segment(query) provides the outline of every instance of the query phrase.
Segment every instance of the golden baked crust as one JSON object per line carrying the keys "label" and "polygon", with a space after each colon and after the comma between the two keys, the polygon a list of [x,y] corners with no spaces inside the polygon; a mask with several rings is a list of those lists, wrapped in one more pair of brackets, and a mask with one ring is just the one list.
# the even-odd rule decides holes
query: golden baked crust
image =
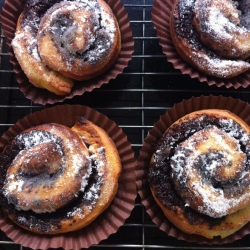
{"label": "golden baked crust", "polygon": [[[0,170],[2,175],[0,179],[0,198],[1,204],[6,215],[14,222],[25,229],[38,234],[55,234],[64,233],[77,230],[86,226],[90,223],[107,208],[115,196],[118,188],[118,179],[120,175],[122,167],[119,155],[115,145],[109,136],[100,128],[84,118],[79,118],[78,122],[71,128],[56,124],[47,124],[28,129],[16,137],[4,150],[0,158]],[[34,208],[30,206],[25,207],[25,202],[21,204],[17,201],[19,198],[13,198],[13,192],[18,195],[26,190],[35,193],[29,198],[34,200],[30,204],[36,204],[39,206]],[[23,151],[30,151],[30,157],[23,161],[15,174],[12,170],[8,175],[9,169],[13,162],[20,162],[20,153],[23,158],[29,153],[22,154]],[[45,162],[40,162],[38,158],[46,160],[46,155],[39,155],[39,149],[42,154],[51,154],[51,148],[54,153],[50,163]],[[40,197],[40,193],[35,189],[47,189],[46,194],[47,195]],[[7,178],[15,180],[15,183],[8,185]],[[42,206],[48,201],[56,206]],[[58,193],[58,202],[56,203],[53,197]],[[66,130],[69,132],[61,134],[58,128],[63,131]],[[33,153],[37,153],[37,157],[32,157]],[[54,143],[55,147],[47,146]],[[27,164],[31,159],[32,163]],[[68,133],[71,134],[67,139]],[[33,171],[31,165],[35,168]],[[36,138],[35,142],[32,138]],[[71,155],[71,159],[67,156]],[[65,179],[69,179],[67,183]],[[47,166],[43,168],[42,165]],[[47,149],[41,149],[47,147]]]}
{"label": "golden baked crust", "polygon": [[[85,119],[86,120],[81,120],[72,127],[73,131],[77,132],[85,143],[90,145],[89,147],[89,151],[97,155],[96,157],[101,159],[105,162],[105,166],[99,166],[100,170],[98,171],[103,172],[102,181],[102,185],[100,189],[100,196],[93,209],[89,211],[88,206],[85,205],[84,208],[86,215],[79,225],[76,229],[78,229],[89,224],[92,221],[107,208],[115,196],[118,188],[118,179],[120,175],[122,169],[120,157],[116,147],[114,143],[104,130]],[[103,153],[100,149],[100,147],[104,149],[105,153],[105,159],[103,159]]]}
{"label": "golden baked crust", "polygon": [[111,9],[104,0],[75,1],[75,0],[62,1],[52,0],[28,0],[18,20],[15,37],[12,41],[12,45],[14,53],[21,67],[31,83],[37,87],[46,89],[58,95],[66,95],[70,93],[74,85],[73,80],[81,81],[91,79],[107,71],[114,63],[117,59],[121,49],[121,36],[118,23]]}
{"label": "golden baked crust", "polygon": [[[250,65],[247,61],[240,60],[240,57],[236,59],[228,59],[219,55],[214,51],[207,46],[210,41],[204,37],[204,43],[201,42],[199,35],[196,29],[193,21],[195,21],[197,27],[203,27],[201,21],[198,24],[197,18],[193,18],[194,14],[194,10],[198,11],[198,7],[195,9],[196,0],[187,1],[179,0],[175,0],[173,6],[171,13],[170,22],[170,32],[173,43],[178,53],[182,59],[196,68],[200,71],[207,75],[213,76],[221,78],[231,78],[236,76],[250,69]],[[203,12],[205,12],[204,8],[208,6],[204,4]],[[246,52],[244,58],[248,55]]]}
{"label": "golden baked crust", "polygon": [[189,114],[178,120],[168,128],[157,144],[155,152],[152,157],[149,172],[149,181],[152,194],[157,203],[161,208],[167,218],[177,227],[181,230],[187,233],[201,235],[207,238],[211,239],[216,236],[224,238],[235,232],[245,225],[250,219],[249,215],[250,209],[249,194],[250,172],[249,174],[250,144],[250,129],[248,125],[237,116],[228,111],[211,109],[198,111]]}

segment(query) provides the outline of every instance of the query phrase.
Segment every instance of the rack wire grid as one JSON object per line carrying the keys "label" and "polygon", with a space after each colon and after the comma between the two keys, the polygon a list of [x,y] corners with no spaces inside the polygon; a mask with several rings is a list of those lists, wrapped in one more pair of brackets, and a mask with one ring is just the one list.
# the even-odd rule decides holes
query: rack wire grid
{"label": "rack wire grid", "polygon": [[[137,158],[144,139],[154,123],[159,120],[160,115],[162,115],[176,103],[194,96],[207,95],[211,94],[216,95],[230,96],[250,103],[250,87],[237,89],[211,86],[182,74],[169,63],[164,55],[151,20],[151,12],[155,0],[122,0],[129,17],[135,43],[135,50],[129,65],[120,76],[100,88],[64,102],[70,104],[79,104],[91,107],[106,115],[120,126],[128,137]],[[117,232],[98,244],[90,247],[92,249],[171,249],[250,249],[250,237],[246,236],[236,242],[225,245],[202,245],[181,241],[169,236],[154,225],[137,196],[135,206],[126,222]],[[12,66],[9,62],[8,48],[3,34],[1,34],[0,71],[0,136],[12,125],[25,116],[34,112],[50,106],[37,105],[25,98],[19,89]],[[0,250],[8,250],[29,249],[13,242],[0,230]],[[1,9],[5,0],[1,0]]]}

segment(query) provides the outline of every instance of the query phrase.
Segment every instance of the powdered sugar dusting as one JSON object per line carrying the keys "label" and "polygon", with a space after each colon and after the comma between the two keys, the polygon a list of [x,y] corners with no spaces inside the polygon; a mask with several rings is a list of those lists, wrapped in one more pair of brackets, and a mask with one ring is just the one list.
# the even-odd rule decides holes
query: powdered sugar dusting
{"label": "powdered sugar dusting", "polygon": [[[71,21],[73,20],[71,14],[61,15],[60,12],[62,8],[57,10],[50,15],[50,19],[52,22],[52,26],[49,22],[48,30],[52,33],[52,40],[55,41],[57,49],[61,51],[62,55],[62,61],[66,64],[63,66],[58,64],[58,68],[51,67],[46,60],[39,47],[37,32],[41,28],[40,23],[43,17],[46,13],[42,4],[36,7],[31,5],[30,9],[27,8],[21,24],[23,31],[17,31],[13,40],[12,43],[13,48],[18,54],[23,53],[29,54],[39,65],[36,66],[43,72],[48,72],[48,68],[52,68],[56,71],[74,71],[75,67],[74,65],[75,60],[79,61],[77,66],[88,65],[95,65],[101,61],[111,50],[117,28],[112,15],[110,15],[101,7],[98,0],[61,0],[58,5],[62,3],[66,5],[66,12],[71,13],[69,12],[77,11],[82,8],[87,10],[92,14],[82,15],[77,14],[77,18],[80,23]],[[56,5],[52,0],[51,3],[47,3],[48,11],[50,11]],[[61,20],[54,22],[59,16],[69,20],[63,22]],[[24,66],[27,62],[22,62]],[[32,15],[32,19],[28,17]],[[37,82],[35,86],[39,85]]]}
{"label": "powdered sugar dusting", "polygon": [[[230,18],[227,18],[220,13],[213,6],[211,10],[209,7],[211,0],[200,1],[196,0],[191,0],[187,1],[180,1],[178,6],[180,15],[179,16],[180,20],[175,23],[175,31],[177,35],[187,40],[184,45],[190,50],[190,61],[192,61],[194,66],[209,75],[224,78],[235,76],[250,69],[250,64],[246,61],[240,60],[240,55],[231,59],[230,58],[226,59],[224,56],[226,46],[229,47],[230,54],[239,53],[235,48],[239,46],[240,41],[237,42],[235,36],[232,36],[229,31],[237,33],[237,35],[243,34],[239,39],[248,41],[247,37],[243,38],[246,34],[250,34],[246,27],[240,26],[230,21]],[[200,26],[201,31],[205,34],[203,39],[207,38],[210,41],[216,40],[210,43],[209,47],[201,41],[198,33],[193,22],[193,17],[195,12],[197,12],[198,18],[202,19]],[[218,52],[213,46],[215,43],[222,51],[219,55]],[[232,13],[232,19],[238,19],[239,13],[237,10],[234,17]],[[248,49],[246,49],[248,52],[239,52],[242,54],[250,53]],[[207,22],[204,21],[200,16],[207,18]],[[207,14],[212,14],[208,19]],[[225,39],[231,39],[229,42]]]}
{"label": "powdered sugar dusting", "polygon": [[220,0],[196,0],[194,7],[195,16],[199,21],[200,36],[204,36],[205,40],[209,40],[208,44],[212,46],[211,48],[228,56],[233,58],[242,56],[250,50],[250,47],[247,42],[250,36],[250,31],[244,26],[240,25],[240,17],[241,12],[237,8],[237,2],[233,2],[232,0],[218,1]]}
{"label": "powdered sugar dusting", "polygon": [[[82,60],[83,65],[85,61],[90,63],[94,63],[101,58],[106,55],[107,51],[111,48],[111,46],[114,41],[114,35],[117,30],[113,18],[107,13],[105,9],[100,6],[98,1],[94,0],[88,1],[64,1],[63,4],[59,3],[54,6],[49,19],[40,32],[44,32],[45,28],[51,31],[55,45],[61,51],[63,59],[66,59],[67,66],[67,70],[71,70],[72,64],[74,61],[73,57],[77,55],[78,60]],[[83,12],[80,17],[77,16],[78,21],[74,22],[69,18],[62,17],[61,13],[65,12],[65,10],[72,14],[75,10],[77,15],[81,9],[88,11],[87,13]],[[57,20],[60,16],[61,20]],[[90,16],[88,12],[92,14]]]}
{"label": "powdered sugar dusting", "polygon": [[[85,187],[80,190],[82,193],[80,206],[74,207],[72,211],[67,212],[67,217],[77,217],[81,219],[83,219],[90,212],[91,212],[96,205],[100,198],[101,189],[103,184],[103,177],[105,173],[105,168],[107,163],[106,160],[105,151],[103,147],[97,148],[97,150],[90,147],[89,151],[90,151],[91,156],[90,154],[89,159],[91,163],[91,167],[92,169],[90,178],[88,181],[88,185],[85,185],[86,180],[84,176],[81,183],[85,183],[84,184]],[[99,206],[103,205],[99,203]]]}
{"label": "powdered sugar dusting", "polygon": [[201,55],[200,51],[194,50],[193,49],[190,56],[194,62],[198,65],[199,65],[200,69],[205,70],[203,71],[209,70],[210,74],[215,75],[219,77],[224,78],[236,71],[234,70],[241,71],[242,68],[246,68],[246,69],[250,68],[250,64],[248,62],[241,60],[230,60],[212,57],[208,56],[208,54],[202,53]]}
{"label": "powdered sugar dusting", "polygon": [[[36,60],[34,61],[41,62],[41,58],[38,51],[37,42],[36,38],[33,38],[26,44],[27,50],[31,56]],[[25,41],[27,38],[24,33],[18,32],[16,32],[15,36],[11,43],[13,47],[17,48],[20,54],[25,53],[25,51],[23,48],[22,41]]]}
{"label": "powdered sugar dusting", "polygon": [[[171,159],[172,177],[184,187],[188,188],[192,188],[193,195],[202,199],[202,206],[198,206],[198,211],[215,218],[224,216],[235,211],[239,210],[239,203],[243,202],[250,199],[250,192],[245,192],[241,195],[233,196],[229,197],[225,195],[222,188],[215,186],[211,183],[210,179],[220,182],[222,186],[227,185],[232,185],[231,179],[234,179],[234,183],[241,183],[244,178],[249,179],[249,175],[244,171],[246,162],[246,158],[242,152],[240,142],[244,142],[246,138],[245,136],[238,140],[234,139],[239,137],[239,133],[243,131],[236,131],[237,127],[234,126],[232,120],[228,121],[223,119],[221,122],[222,126],[234,128],[227,135],[224,131],[223,134],[219,129],[215,127],[205,130],[209,138],[204,137],[204,130],[197,132],[183,143],[179,145]],[[218,171],[225,168],[226,174],[229,170],[232,175],[224,177],[220,179]],[[238,154],[242,162],[233,163],[235,158]],[[193,206],[190,197],[185,200],[186,204]],[[228,135],[229,137],[233,136],[229,141],[224,139]],[[201,146],[197,147],[201,141]],[[207,146],[204,144],[207,140]],[[204,173],[201,175],[200,171]]]}
{"label": "powdered sugar dusting", "polygon": [[[66,128],[62,131],[58,129],[57,125],[50,125],[50,132],[42,130],[33,130],[29,132],[18,135],[15,139],[17,145],[21,144],[19,152],[8,169],[3,193],[11,204],[12,202],[18,210],[32,210],[37,213],[53,212],[58,208],[68,203],[66,197],[70,200],[79,195],[79,188],[87,185],[82,182],[80,177],[83,175],[87,181],[91,173],[91,167],[86,157],[86,152],[83,151],[79,144],[81,141],[79,137],[78,141]],[[60,193],[66,198],[58,200],[57,198]],[[64,139],[60,138],[60,133],[64,133]],[[67,182],[71,185],[71,189],[68,190]],[[17,197],[13,200],[12,196]]]}

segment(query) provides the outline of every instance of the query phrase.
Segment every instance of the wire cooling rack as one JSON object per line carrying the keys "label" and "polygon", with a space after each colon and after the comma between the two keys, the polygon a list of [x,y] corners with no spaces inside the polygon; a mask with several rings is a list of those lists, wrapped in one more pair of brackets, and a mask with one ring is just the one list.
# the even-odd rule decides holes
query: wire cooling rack
{"label": "wire cooling rack", "polygon": [[[151,21],[151,13],[154,0],[122,0],[131,21],[131,26],[135,43],[135,51],[129,65],[122,74],[108,84],[91,92],[64,102],[70,104],[79,104],[91,107],[106,115],[117,123],[127,135],[135,153],[135,157],[139,156],[139,151],[148,132],[159,118],[163,114],[176,103],[194,96],[207,95],[211,94],[216,95],[230,96],[250,103],[250,88],[230,89],[223,87],[209,86],[205,83],[201,83],[197,80],[181,74],[173,68],[171,63],[167,62],[166,57],[162,52],[156,32]],[[92,249],[215,249],[250,249],[250,237],[246,236],[242,239],[227,245],[210,246],[184,242],[168,236],[154,225],[141,204],[138,196],[135,207],[123,226],[117,232],[98,244],[89,248]],[[29,114],[43,109],[50,106],[42,106],[34,104],[23,96],[18,87],[12,67],[9,61],[8,48],[2,33],[0,43],[0,136],[12,125],[18,120]],[[0,250],[25,250],[26,248],[14,243],[0,230]],[[1,7],[4,5],[4,0],[0,0]]]}

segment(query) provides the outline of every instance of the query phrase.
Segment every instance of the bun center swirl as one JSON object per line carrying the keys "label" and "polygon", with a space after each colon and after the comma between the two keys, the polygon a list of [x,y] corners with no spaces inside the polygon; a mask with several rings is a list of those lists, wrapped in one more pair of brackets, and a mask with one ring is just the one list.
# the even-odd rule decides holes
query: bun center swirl
{"label": "bun center swirl", "polygon": [[233,120],[220,119],[218,126],[211,125],[196,132],[189,136],[183,141],[179,143],[170,159],[171,175],[176,190],[185,203],[193,209],[201,213],[214,218],[219,218],[235,212],[245,207],[250,202],[249,183],[250,185],[249,165],[249,160],[247,156],[250,148],[246,145],[249,138],[249,134],[241,128],[238,127]]}
{"label": "bun center swirl", "polygon": [[250,36],[249,15],[249,0],[236,1],[228,0],[223,1],[217,0],[175,0],[170,19],[170,32],[173,43],[178,53],[182,59],[207,75],[222,78],[231,78],[237,76],[250,69],[250,64],[244,60],[250,56],[250,45],[249,41]]}
{"label": "bun center swirl", "polygon": [[23,150],[15,160],[15,164],[19,165],[18,166],[18,171],[22,171],[23,175],[30,176],[43,174],[47,174],[51,175],[57,173],[55,172],[59,171],[64,162],[63,157],[62,159],[63,154],[61,150],[58,151],[58,146],[53,142],[45,142],[40,145],[34,145],[34,147],[30,150]]}
{"label": "bun center swirl", "polygon": [[246,23],[242,25],[241,18],[241,11],[237,9],[239,3],[231,0],[220,1],[218,0],[196,0],[194,7],[194,22],[195,26],[199,33],[201,41],[217,52],[217,54],[223,56],[227,58],[247,58],[250,54],[250,35],[249,24],[247,28]]}
{"label": "bun center swirl", "polygon": [[106,70],[114,55],[120,51],[120,38],[119,27],[116,19],[108,5],[101,1],[84,1],[62,1],[52,6],[41,19],[37,35],[38,49],[43,62],[51,68],[58,71],[63,75],[78,80],[85,80],[93,77],[97,72]]}
{"label": "bun center swirl", "polygon": [[[90,49],[91,45],[95,42],[96,39],[94,33],[98,29],[99,25],[99,17],[96,12],[94,12],[92,8],[85,3],[67,2],[63,2],[53,6],[51,10],[49,10],[49,20],[41,26],[40,31],[42,37],[45,32],[45,27],[49,32],[55,45],[60,52],[63,53],[63,57],[68,61],[73,55],[86,58],[86,52],[84,55],[83,53]],[[81,10],[84,8],[84,11]]]}
{"label": "bun center swirl", "polygon": [[91,173],[91,169],[88,158],[88,152],[80,137],[68,128],[55,124],[48,128],[44,125],[39,126],[36,130],[23,133],[17,136],[14,142],[15,146],[18,150],[17,154],[7,171],[6,180],[3,187],[4,193],[9,202],[15,205],[16,209],[26,211],[31,210],[37,213],[41,213],[52,212],[66,205],[77,197],[80,190],[84,191],[87,184],[87,180]]}

